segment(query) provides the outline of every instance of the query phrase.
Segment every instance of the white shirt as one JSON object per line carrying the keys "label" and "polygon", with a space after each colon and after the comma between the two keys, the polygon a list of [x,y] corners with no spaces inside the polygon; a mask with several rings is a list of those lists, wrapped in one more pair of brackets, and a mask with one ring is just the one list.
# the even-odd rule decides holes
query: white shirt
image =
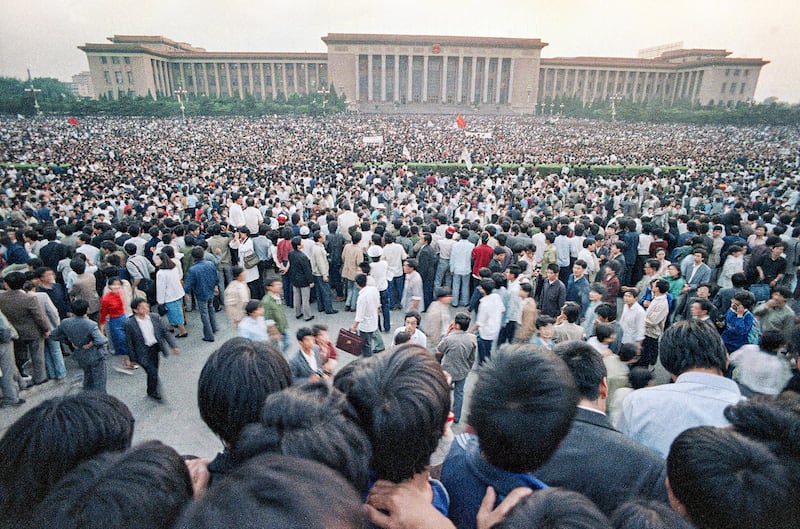
{"label": "white shirt", "polygon": [[370,264],[370,275],[375,279],[375,285],[379,292],[386,290],[388,287],[388,280],[387,273],[388,267],[385,261],[381,260]]}
{"label": "white shirt", "polygon": [[[418,327],[414,333],[411,337],[410,342],[421,346],[427,349],[427,338],[425,334]],[[406,327],[404,326],[396,328],[393,334],[393,343],[399,333],[406,331]]]}
{"label": "white shirt", "polygon": [[638,303],[634,303],[630,306],[624,303],[622,314],[619,320],[619,324],[623,333],[621,339],[621,343],[629,343],[640,342],[644,339],[645,333],[645,323],[646,313],[644,308]]}
{"label": "white shirt", "polygon": [[259,228],[259,224],[263,222],[263,217],[261,213],[257,208],[253,207],[247,207],[242,214],[244,220],[244,224],[249,230],[251,235],[255,236],[258,232]]}
{"label": "white shirt", "polygon": [[137,316],[133,319],[135,319],[142,333],[145,345],[149,347],[157,343],[157,340],[155,336],[153,323],[150,317],[140,318]]}
{"label": "white shirt", "polygon": [[387,272],[387,278],[393,279],[403,275],[402,262],[407,256],[406,252],[402,246],[396,242],[385,246],[383,250],[383,260],[386,261],[388,269]]}
{"label": "white shirt", "polygon": [[233,203],[230,207],[229,212],[229,221],[230,225],[237,228],[245,225],[245,220],[243,212],[241,205],[237,203]]}
{"label": "white shirt", "polygon": [[503,314],[505,311],[505,306],[501,297],[498,293],[493,291],[490,295],[482,297],[479,304],[476,321],[478,328],[480,338],[484,340],[495,340],[499,335]]}
{"label": "white shirt", "polygon": [[356,306],[356,311],[355,322],[358,323],[358,330],[362,332],[375,332],[378,328],[378,313],[380,305],[380,296],[378,290],[370,284],[359,290]]}

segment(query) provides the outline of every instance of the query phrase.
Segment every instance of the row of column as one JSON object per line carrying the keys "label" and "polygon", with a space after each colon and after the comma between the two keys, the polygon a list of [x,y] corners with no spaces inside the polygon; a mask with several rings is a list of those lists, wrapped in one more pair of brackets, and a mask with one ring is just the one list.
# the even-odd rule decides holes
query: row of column
{"label": "row of column", "polygon": [[[211,96],[211,88],[208,81],[209,73],[209,64],[213,65],[213,73],[215,80],[214,92],[217,98],[222,94],[220,68],[221,63],[178,63],[180,74],[180,79],[174,79],[172,69],[166,61],[152,60],[151,64],[153,69],[154,81],[156,91],[170,97],[179,84],[195,95],[203,93]],[[310,93],[310,70],[315,67],[317,71],[315,78],[316,86],[321,86],[320,82],[322,70],[320,63],[305,63],[306,67],[303,72],[304,78],[304,86],[301,90],[298,80],[299,69],[297,63],[272,63],[260,63],[261,98],[266,100],[267,88],[265,72],[269,69],[271,80],[271,86],[272,98],[277,97],[279,84],[284,94],[289,95],[288,73],[293,73],[293,93]],[[244,98],[243,68],[241,62],[235,73],[238,81],[236,90],[240,98]],[[255,94],[253,63],[245,63],[248,80],[248,86],[250,94]],[[228,66],[226,70],[226,85],[228,95],[234,96],[234,87],[232,80],[231,70]],[[197,70],[199,64],[203,75],[203,89],[198,88]],[[193,83],[189,86],[185,79],[187,75],[193,75]],[[280,80],[276,74],[276,64],[284,65],[280,70]]]}
{"label": "row of column", "polygon": [[[552,98],[559,96],[580,97],[582,101],[587,102],[595,99],[595,95],[600,95],[600,99],[605,100],[610,96],[618,94],[630,98],[635,102],[640,102],[651,99],[658,98],[674,103],[678,99],[686,97],[693,98],[699,90],[698,71],[675,73],[672,86],[667,90],[667,85],[669,73],[665,72],[632,71],[628,70],[581,70],[583,84],[579,94],[578,82],[579,76],[577,69],[550,68],[543,68],[540,84],[540,100],[548,96]],[[649,73],[655,73],[654,90],[649,95],[645,89]],[[571,89],[567,92],[566,83],[569,74],[573,74],[574,83]],[[595,71],[594,84],[592,88],[588,88],[590,71]],[[563,76],[563,85],[561,89],[556,88],[560,72]],[[662,92],[658,95],[655,89],[660,81],[663,88]],[[628,82],[634,82],[630,92],[627,89]],[[602,78],[602,90],[598,90],[598,82]],[[612,91],[608,92],[609,80],[611,80]],[[547,89],[547,81],[551,81],[551,89]],[[637,86],[643,86],[641,93],[637,90]],[[621,90],[617,90],[618,84],[622,86]]]}
{"label": "row of column", "polygon": [[[400,55],[394,54],[393,98],[395,102],[400,101]],[[428,102],[428,85],[429,55],[423,55],[421,103]],[[373,86],[373,54],[367,54],[367,101],[375,101]],[[500,104],[504,57],[496,57],[498,66],[496,73],[494,103]],[[458,70],[456,78],[456,103],[462,103],[464,56],[458,56]],[[482,93],[482,103],[489,103],[488,92],[491,57],[484,57],[484,69]],[[413,55],[407,55],[407,75],[406,100],[411,101],[413,97]],[[477,56],[472,56],[469,92],[469,102],[474,103],[476,90]],[[447,80],[448,56],[442,56],[441,85],[440,101],[447,101]],[[387,55],[381,53],[381,78],[380,97],[379,101],[386,102],[386,71]],[[361,99],[359,77],[360,73],[359,64],[359,58],[362,54],[355,54],[355,97],[357,101]],[[509,83],[507,101],[512,101],[513,72],[513,59],[510,59]]]}

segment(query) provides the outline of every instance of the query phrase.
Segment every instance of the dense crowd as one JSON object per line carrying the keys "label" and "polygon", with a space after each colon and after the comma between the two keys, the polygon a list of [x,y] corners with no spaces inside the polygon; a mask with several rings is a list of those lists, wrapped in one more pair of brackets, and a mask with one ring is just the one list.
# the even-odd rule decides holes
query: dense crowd
{"label": "dense crowd", "polygon": [[[83,374],[84,392],[32,406],[0,439],[0,527],[67,527],[365,527],[668,527],[729,528],[798,527],[800,394],[797,270],[800,265],[800,141],[796,128],[702,127],[520,118],[470,118],[465,132],[448,117],[347,115],[322,118],[287,117],[175,120],[87,118],[76,126],[56,119],[2,120],[0,155],[0,169],[0,240],[4,289],[0,293],[0,406],[24,408],[26,389],[66,377],[65,355],[72,355]],[[204,341],[213,343],[221,326],[234,326],[239,337],[223,342],[206,362],[197,385],[199,414],[225,447],[213,460],[183,455],[156,441],[131,447],[134,420],[124,402],[106,394],[106,363],[122,373],[141,369],[147,373],[147,396],[160,402],[159,357],[177,353],[190,311],[198,312]],[[352,311],[351,344],[334,343],[327,316]],[[404,162],[457,162],[467,151],[474,166],[452,172],[416,171]],[[600,163],[652,167],[594,176],[589,168]],[[361,357],[340,365],[339,348]],[[564,167],[552,173],[535,170],[541,164]],[[467,378],[476,380],[465,407]],[[291,312],[302,326],[290,334]]]}

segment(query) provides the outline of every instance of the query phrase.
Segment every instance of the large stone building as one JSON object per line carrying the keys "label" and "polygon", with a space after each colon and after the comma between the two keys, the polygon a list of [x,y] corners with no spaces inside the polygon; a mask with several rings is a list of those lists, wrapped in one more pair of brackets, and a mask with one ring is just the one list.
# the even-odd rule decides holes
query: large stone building
{"label": "large stone building", "polygon": [[344,94],[352,107],[366,111],[534,113],[567,98],[577,98],[585,104],[619,98],[637,102],[659,101],[670,105],[682,100],[698,104],[730,105],[752,101],[761,69],[768,62],[758,58],[733,58],[728,50],[702,49],[682,49],[666,51],[654,58],[605,58],[599,57],[541,58],[541,51],[547,44],[538,39],[332,33],[322,37],[328,53],[281,53],[213,52],[158,36],[113,36],[108,43],[88,43],[78,48],[86,53],[96,96],[114,98],[125,96],[175,97],[178,92],[190,98],[198,96],[266,99],[324,91],[333,86],[338,94]]}

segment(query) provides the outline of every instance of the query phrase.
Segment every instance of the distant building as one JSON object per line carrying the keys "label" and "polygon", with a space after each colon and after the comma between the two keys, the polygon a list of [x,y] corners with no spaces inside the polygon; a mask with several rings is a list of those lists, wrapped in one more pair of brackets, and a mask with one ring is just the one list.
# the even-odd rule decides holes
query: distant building
{"label": "distant building", "polygon": [[78,97],[94,97],[94,92],[91,74],[89,71],[84,71],[72,76],[72,82],[67,84],[69,87],[73,96]]}
{"label": "distant building", "polygon": [[182,87],[189,98],[198,96],[267,99],[317,92],[334,87],[337,93],[346,95],[350,108],[366,111],[525,113],[543,112],[555,99],[576,98],[586,104],[616,96],[636,102],[659,101],[670,105],[682,100],[700,104],[731,105],[741,101],[752,101],[761,68],[768,62],[761,59],[732,58],[727,50],[685,49],[666,51],[655,58],[603,58],[597,57],[541,58],[541,50],[548,45],[539,39],[331,33],[323,37],[328,53],[289,53],[213,52],[159,36],[110,36],[109,43],[88,43],[78,48],[86,53],[96,96],[115,99],[122,96],[174,97],[175,91]]}

